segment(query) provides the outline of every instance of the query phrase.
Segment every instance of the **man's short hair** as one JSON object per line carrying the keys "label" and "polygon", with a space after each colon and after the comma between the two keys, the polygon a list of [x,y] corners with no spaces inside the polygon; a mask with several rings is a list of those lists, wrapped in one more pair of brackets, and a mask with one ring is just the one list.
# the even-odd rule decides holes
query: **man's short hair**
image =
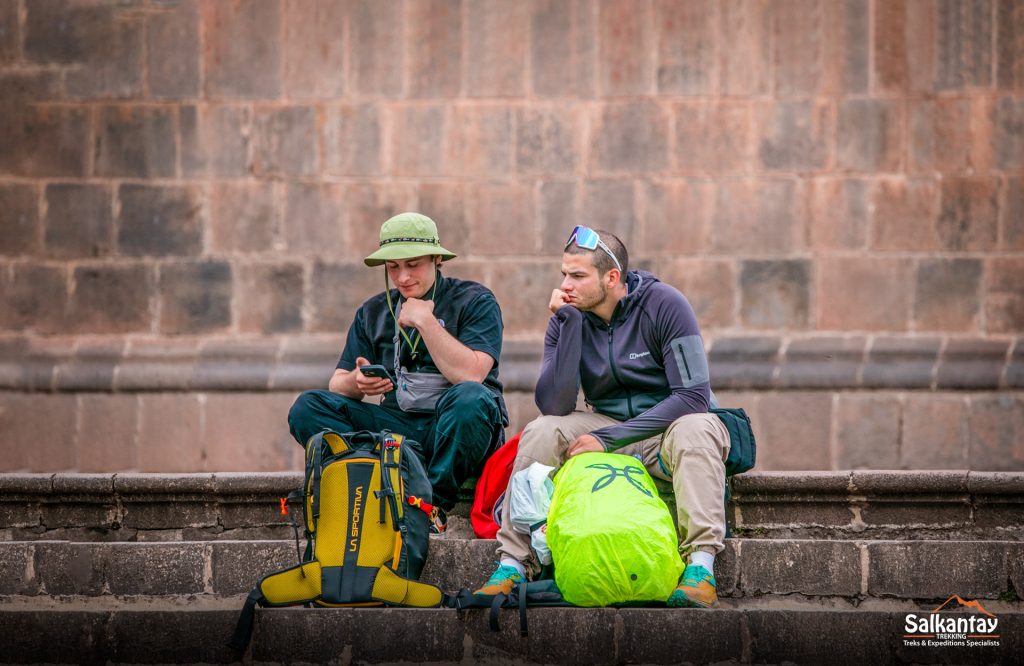
{"label": "man's short hair", "polygon": [[[599,276],[604,276],[611,268],[617,268],[614,261],[600,246],[592,250],[580,247],[574,242],[565,248],[565,253],[578,255],[587,254],[592,255],[592,262],[598,270]],[[615,256],[621,266],[621,273],[620,282],[625,282],[625,275],[628,270],[628,253],[622,241],[609,231],[598,229],[593,229]]]}

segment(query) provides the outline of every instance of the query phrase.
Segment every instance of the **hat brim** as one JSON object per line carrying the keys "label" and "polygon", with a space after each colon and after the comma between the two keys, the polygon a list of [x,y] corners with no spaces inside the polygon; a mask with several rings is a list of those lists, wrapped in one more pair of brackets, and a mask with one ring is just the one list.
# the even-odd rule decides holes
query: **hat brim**
{"label": "hat brim", "polygon": [[424,256],[440,256],[443,262],[456,257],[456,254],[438,245],[427,245],[420,243],[392,243],[380,248],[363,260],[365,264],[372,267],[379,266],[389,261],[408,259]]}

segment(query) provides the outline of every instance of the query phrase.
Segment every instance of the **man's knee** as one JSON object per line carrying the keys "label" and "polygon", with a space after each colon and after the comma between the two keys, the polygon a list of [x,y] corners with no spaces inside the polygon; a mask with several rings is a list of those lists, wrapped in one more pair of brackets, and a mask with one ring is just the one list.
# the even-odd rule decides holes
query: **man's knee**
{"label": "man's knee", "polygon": [[497,404],[495,396],[486,386],[478,382],[466,381],[455,385],[446,391],[438,403],[437,407],[438,411],[453,415],[457,418],[470,418],[478,416],[484,416],[492,421],[497,411]]}
{"label": "man's knee", "polygon": [[682,416],[674,421],[666,430],[664,441],[664,445],[671,449],[683,450],[697,448],[707,448],[717,450],[724,444],[728,444],[728,439],[722,440],[722,433],[727,431],[720,424],[718,417],[710,413],[696,413]]}
{"label": "man's knee", "polygon": [[557,454],[561,442],[567,439],[562,432],[561,427],[564,421],[564,417],[551,415],[544,415],[536,418],[526,425],[522,433],[518,450],[519,454],[528,456],[535,459],[544,459],[553,453]]}
{"label": "man's knee", "polygon": [[314,405],[323,403],[319,395],[320,392],[315,390],[306,390],[298,396],[288,412],[288,424],[295,431],[296,426],[307,422],[314,412]]}

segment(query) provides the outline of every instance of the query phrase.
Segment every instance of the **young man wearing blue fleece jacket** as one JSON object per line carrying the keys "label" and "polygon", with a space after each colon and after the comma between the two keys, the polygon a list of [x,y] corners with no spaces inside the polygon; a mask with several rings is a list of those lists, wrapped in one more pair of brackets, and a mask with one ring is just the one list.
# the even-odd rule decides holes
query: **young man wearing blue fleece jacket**
{"label": "young man wearing blue fleece jacket", "polygon": [[[678,290],[644,271],[628,271],[628,253],[620,240],[608,232],[577,226],[566,243],[562,263],[563,282],[552,294],[541,372],[534,397],[542,415],[525,427],[513,467],[513,474],[535,462],[556,466],[575,455],[590,451],[611,451],[639,457],[652,475],[672,481],[677,502],[681,553],[688,565],[668,602],[670,606],[709,607],[718,601],[713,570],[715,555],[723,550],[725,527],[725,463],[730,445],[729,434],[721,420],[707,409],[717,406],[710,388],[707,357],[692,306]],[[530,550],[530,536],[512,530],[507,501],[498,535],[499,566],[476,594],[508,593],[514,584],[537,574],[541,568]],[[580,386],[592,411],[574,411]]]}

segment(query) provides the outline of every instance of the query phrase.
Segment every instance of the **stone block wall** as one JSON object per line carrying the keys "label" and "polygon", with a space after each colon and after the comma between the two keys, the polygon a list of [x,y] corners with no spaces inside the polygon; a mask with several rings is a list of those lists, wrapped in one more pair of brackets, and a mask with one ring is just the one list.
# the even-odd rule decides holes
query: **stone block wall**
{"label": "stone block wall", "polygon": [[[361,266],[383,220],[400,210],[419,209],[439,221],[443,242],[460,254],[449,273],[487,282],[502,304],[507,342],[526,346],[521,360],[503,360],[517,429],[535,412],[528,394],[563,239],[577,222],[613,230],[628,244],[634,266],[652,270],[688,295],[713,350],[713,382],[757,411],[765,468],[917,467],[1024,469],[1020,332],[1024,331],[1024,3],[1019,0],[373,0],[0,0],[0,450],[3,470],[179,470],[286,469],[296,461],[281,422],[294,392],[324,383],[356,306],[382,287],[382,274]],[[254,460],[237,453],[247,431]]]}

